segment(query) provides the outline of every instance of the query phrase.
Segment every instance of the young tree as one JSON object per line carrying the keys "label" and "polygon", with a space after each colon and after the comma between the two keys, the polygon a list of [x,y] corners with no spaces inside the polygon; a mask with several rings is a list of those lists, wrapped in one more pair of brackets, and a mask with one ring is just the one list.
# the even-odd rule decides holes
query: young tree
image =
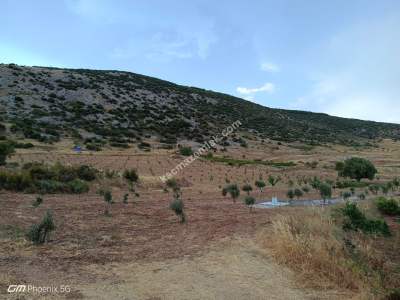
{"label": "young tree", "polygon": [[251,212],[254,204],[256,203],[254,202],[256,202],[254,197],[250,196],[246,196],[244,200],[245,204],[249,207],[249,212]]}
{"label": "young tree", "polygon": [[281,177],[277,176],[279,177],[275,177],[271,175],[268,178],[268,182],[274,187],[280,180],[281,182]]}
{"label": "young tree", "polygon": [[368,187],[368,188],[373,194],[377,195],[380,189],[380,185],[378,184],[373,184]]}
{"label": "young tree", "polygon": [[246,192],[247,194],[248,196],[251,190],[252,192],[252,186],[249,184],[245,184],[242,188],[242,190]]}
{"label": "young tree", "polygon": [[171,178],[166,181],[166,184],[168,188],[172,189],[173,193],[173,200],[170,204],[170,209],[174,211],[176,215],[180,217],[180,221],[181,223],[185,223],[186,221],[186,217],[184,211],[184,204],[182,199],[182,195],[179,183],[177,182],[175,178]]}
{"label": "young tree", "polygon": [[259,187],[260,193],[262,193],[265,186],[266,186],[265,182],[261,180],[257,180],[256,182],[255,180],[255,185],[258,189]]}
{"label": "young tree", "polygon": [[138,182],[139,178],[139,177],[136,170],[134,169],[126,169],[123,174],[123,176],[128,182],[130,191],[134,192],[135,194],[135,187],[134,187],[137,182]]}
{"label": "young tree", "polygon": [[230,184],[225,187],[224,187],[222,191],[222,195],[225,196],[228,194],[229,194],[235,204],[237,198],[239,197],[240,193],[239,186],[238,188],[237,184]]}
{"label": "young tree", "polygon": [[109,208],[113,202],[112,201],[112,195],[111,191],[107,190],[103,192],[103,198],[106,203],[106,205],[105,209],[104,214],[108,216],[109,214]]}
{"label": "young tree", "polygon": [[288,189],[287,196],[290,200],[294,200],[293,199],[295,196],[295,194],[293,190],[291,188],[289,191]]}
{"label": "young tree", "polygon": [[14,153],[14,148],[11,143],[7,142],[1,142],[0,145],[0,165],[5,165],[6,161],[6,159]]}
{"label": "young tree", "polygon": [[302,197],[303,195],[303,193],[301,189],[297,188],[294,190],[294,196],[298,199]]}
{"label": "young tree", "polygon": [[36,208],[36,207],[40,206],[43,202],[43,198],[39,196],[37,197],[36,197],[35,201],[32,202],[32,206]]}
{"label": "young tree", "polygon": [[347,191],[346,191],[342,193],[342,196],[344,200],[346,200],[352,196],[351,192]]}
{"label": "young tree", "polygon": [[48,210],[42,220],[41,223],[32,225],[28,233],[27,234],[27,238],[31,241],[36,244],[40,244],[44,243],[49,240],[48,239],[50,232],[56,229],[53,219],[52,214],[50,210]]}
{"label": "young tree", "polygon": [[346,177],[360,181],[361,179],[366,178],[371,180],[374,179],[376,172],[377,174],[377,170],[375,167],[369,160],[362,158],[357,157],[353,157],[344,161],[343,167],[342,170],[338,171],[339,176]]}
{"label": "young tree", "polygon": [[179,185],[175,178],[171,178],[166,181],[166,183],[167,187],[171,189],[173,189],[172,190],[174,194],[174,198],[180,198],[181,196],[181,190]]}
{"label": "young tree", "polygon": [[171,202],[170,207],[170,209],[174,211],[176,215],[180,217],[180,221],[181,223],[185,223],[186,221],[186,219],[184,211],[184,204],[181,198],[176,198]]}
{"label": "young tree", "polygon": [[123,203],[126,204],[128,203],[128,199],[129,195],[127,192],[125,195],[124,193],[123,199]]}
{"label": "young tree", "polygon": [[320,182],[319,188],[320,194],[323,199],[325,205],[326,202],[326,199],[331,198],[332,194],[332,189],[331,185],[322,182],[321,184]]}

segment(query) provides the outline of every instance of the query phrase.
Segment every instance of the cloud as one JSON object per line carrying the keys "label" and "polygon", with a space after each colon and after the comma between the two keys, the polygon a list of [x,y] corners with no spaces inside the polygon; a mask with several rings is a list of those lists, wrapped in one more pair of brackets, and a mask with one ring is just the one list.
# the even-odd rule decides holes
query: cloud
{"label": "cloud", "polygon": [[265,63],[261,63],[260,68],[263,71],[274,73],[274,72],[278,72],[280,71],[280,67],[277,65],[273,63],[267,62],[263,62]]}
{"label": "cloud", "polygon": [[323,48],[323,55],[320,62],[314,68],[310,78],[311,82],[309,90],[289,106],[292,108],[323,112],[334,115],[355,118],[379,121],[400,123],[400,108],[398,104],[400,99],[400,86],[399,81],[400,71],[400,31],[396,30],[400,27],[400,15],[387,16],[383,19],[371,20],[354,25],[346,31],[337,34],[327,41]]}
{"label": "cloud", "polygon": [[237,87],[236,90],[239,94],[247,95],[251,95],[260,92],[264,92],[273,93],[275,89],[275,87],[273,83],[267,82],[262,86],[258,88],[251,88],[241,87]]}

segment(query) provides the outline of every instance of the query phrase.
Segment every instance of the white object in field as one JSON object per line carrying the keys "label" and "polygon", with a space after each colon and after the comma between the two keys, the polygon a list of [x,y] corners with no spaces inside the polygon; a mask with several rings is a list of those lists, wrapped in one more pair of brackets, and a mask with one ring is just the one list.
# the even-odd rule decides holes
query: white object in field
{"label": "white object in field", "polygon": [[277,198],[278,197],[273,197],[271,201],[264,202],[256,204],[255,207],[265,208],[276,207],[289,205],[289,203],[287,202],[279,202]]}

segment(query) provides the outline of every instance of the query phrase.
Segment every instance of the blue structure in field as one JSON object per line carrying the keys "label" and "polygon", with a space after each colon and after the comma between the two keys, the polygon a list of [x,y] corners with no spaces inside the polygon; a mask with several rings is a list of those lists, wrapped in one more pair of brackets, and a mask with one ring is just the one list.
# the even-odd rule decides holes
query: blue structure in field
{"label": "blue structure in field", "polygon": [[81,150],[81,146],[76,146],[72,149],[77,153],[81,153],[82,149]]}

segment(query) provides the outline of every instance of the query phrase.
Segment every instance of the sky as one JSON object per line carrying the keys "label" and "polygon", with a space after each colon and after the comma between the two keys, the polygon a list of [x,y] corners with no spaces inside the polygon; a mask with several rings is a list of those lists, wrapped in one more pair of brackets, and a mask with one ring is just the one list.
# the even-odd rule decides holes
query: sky
{"label": "sky", "polygon": [[153,76],[180,84],[199,87],[233,95],[270,107],[322,112],[338,116],[388,122],[400,123],[400,1],[380,0],[282,0],[278,1],[198,0],[185,1],[167,0],[126,1],[118,0],[0,0],[0,63],[14,63],[26,65],[122,70]]}

